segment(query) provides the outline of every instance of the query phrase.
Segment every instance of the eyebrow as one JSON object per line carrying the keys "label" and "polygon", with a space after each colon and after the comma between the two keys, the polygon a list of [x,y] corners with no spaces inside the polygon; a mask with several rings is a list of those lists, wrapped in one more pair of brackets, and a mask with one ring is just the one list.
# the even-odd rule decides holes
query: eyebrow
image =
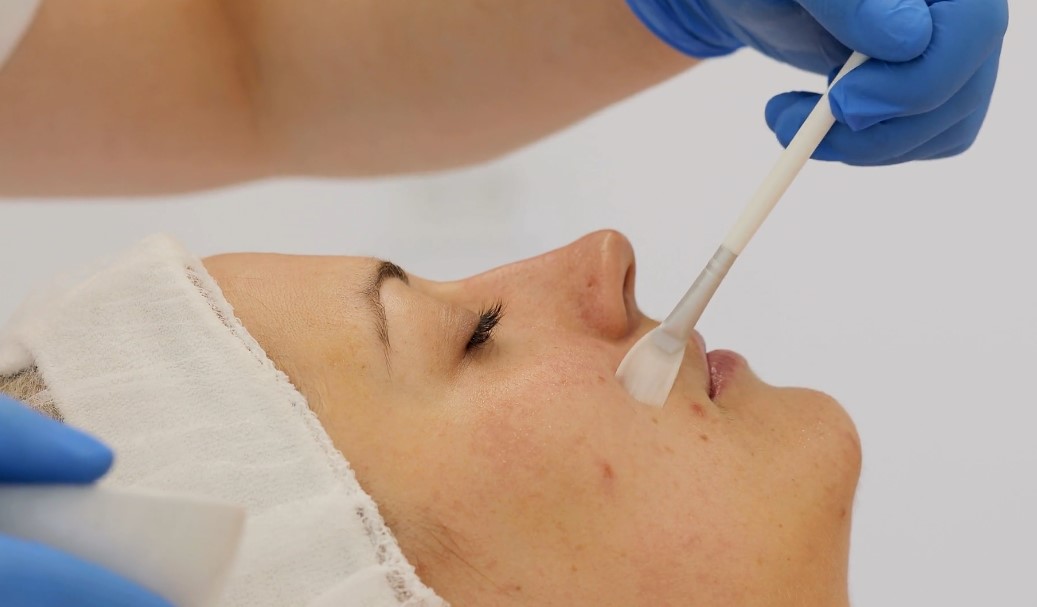
{"label": "eyebrow", "polygon": [[376,260],[376,265],[361,294],[368,303],[374,316],[376,332],[382,345],[386,366],[391,372],[390,355],[391,347],[389,338],[388,325],[384,306],[381,299],[381,288],[384,282],[389,279],[398,279],[409,285],[410,283],[407,273],[399,266],[391,262],[383,260]]}

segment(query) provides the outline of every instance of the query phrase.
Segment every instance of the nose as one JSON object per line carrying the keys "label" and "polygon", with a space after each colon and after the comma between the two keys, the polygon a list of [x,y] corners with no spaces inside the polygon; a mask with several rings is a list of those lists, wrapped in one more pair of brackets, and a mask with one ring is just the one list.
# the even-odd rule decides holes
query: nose
{"label": "nose", "polygon": [[532,259],[490,272],[497,275],[496,286],[507,288],[509,316],[520,306],[527,308],[539,323],[546,321],[577,331],[588,332],[606,339],[617,340],[628,336],[639,326],[641,317],[634,298],[635,258],[630,241],[619,232],[609,230],[592,233],[564,247]]}

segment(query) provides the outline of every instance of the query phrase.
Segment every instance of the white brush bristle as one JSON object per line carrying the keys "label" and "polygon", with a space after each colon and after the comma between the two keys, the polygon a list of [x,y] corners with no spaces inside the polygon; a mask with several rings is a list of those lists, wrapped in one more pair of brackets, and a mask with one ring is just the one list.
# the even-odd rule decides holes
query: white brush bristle
{"label": "white brush bristle", "polygon": [[673,386],[684,356],[684,348],[670,352],[665,351],[657,345],[653,335],[658,328],[642,337],[629,351],[618,368],[616,376],[624,387],[636,400],[649,405],[659,407],[663,406]]}

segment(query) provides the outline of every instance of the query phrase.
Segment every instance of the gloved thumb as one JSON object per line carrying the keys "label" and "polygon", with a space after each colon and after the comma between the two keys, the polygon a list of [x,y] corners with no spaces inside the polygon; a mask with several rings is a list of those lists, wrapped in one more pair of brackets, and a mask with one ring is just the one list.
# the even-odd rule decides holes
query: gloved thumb
{"label": "gloved thumb", "polygon": [[880,61],[897,62],[909,61],[921,55],[930,44],[933,30],[933,23],[926,0],[797,0],[819,23],[844,45]]}

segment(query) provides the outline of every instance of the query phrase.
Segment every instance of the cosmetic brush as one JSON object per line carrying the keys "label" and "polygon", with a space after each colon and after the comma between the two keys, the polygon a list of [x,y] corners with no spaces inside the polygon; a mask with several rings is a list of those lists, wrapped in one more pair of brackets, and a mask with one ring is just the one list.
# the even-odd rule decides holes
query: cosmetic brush
{"label": "cosmetic brush", "polygon": [[829,91],[842,77],[866,61],[868,56],[854,52],[839,72],[755,193],[712,257],[674,309],[660,325],[638,340],[620,363],[616,375],[623,386],[635,399],[646,404],[661,407],[667,398],[676,379],[689,340],[707,305],[738,257],[806,163],[835,122],[829,103]]}

